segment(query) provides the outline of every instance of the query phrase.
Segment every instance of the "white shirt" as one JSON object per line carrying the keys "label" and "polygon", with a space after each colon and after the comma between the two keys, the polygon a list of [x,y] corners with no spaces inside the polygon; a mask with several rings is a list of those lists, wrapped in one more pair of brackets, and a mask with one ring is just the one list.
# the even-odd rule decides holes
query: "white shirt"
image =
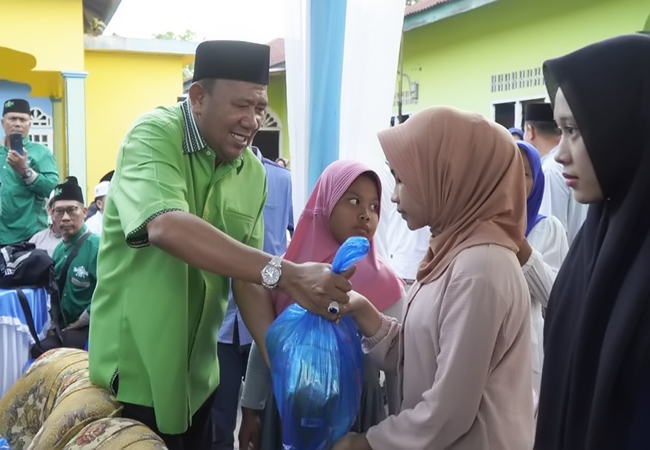
{"label": "white shirt", "polygon": [[554,216],[560,221],[566,231],[569,246],[573,242],[586,217],[588,209],[588,205],[581,204],[575,200],[572,190],[566,185],[564,177],[562,176],[563,166],[554,159],[558,149],[557,147],[542,159],[542,168],[545,178],[545,185],[543,197],[540,209],[540,214],[547,216]]}
{"label": "white shirt", "polygon": [[384,164],[384,169],[379,175],[382,183],[381,214],[378,226],[373,241],[379,253],[402,279],[409,280],[414,280],[418,271],[418,267],[429,247],[430,231],[428,227],[413,231],[409,229],[405,221],[397,211],[396,205],[390,200],[395,186],[395,181],[388,164]]}
{"label": "white shirt", "polygon": [[103,215],[101,211],[97,211],[92,217],[88,219],[85,223],[89,231],[93,233],[101,236],[102,230]]}
{"label": "white shirt", "polygon": [[61,236],[56,236],[52,229],[51,225],[45,229],[35,234],[29,241],[29,242],[34,244],[36,248],[41,249],[46,251],[50,257],[52,256],[54,251],[62,239]]}
{"label": "white shirt", "polygon": [[553,216],[547,216],[535,225],[528,235],[527,239],[531,247],[542,255],[544,262],[551,271],[554,280],[568,252],[569,246],[565,230],[559,219]]}
{"label": "white shirt", "polygon": [[543,337],[544,321],[542,313],[542,308],[547,306],[552,286],[569,249],[565,230],[559,220],[552,216],[547,216],[536,224],[528,235],[527,240],[533,249],[533,253],[526,264],[522,268],[531,296],[531,352],[533,383],[533,387],[536,393],[539,394],[544,355],[543,346]]}

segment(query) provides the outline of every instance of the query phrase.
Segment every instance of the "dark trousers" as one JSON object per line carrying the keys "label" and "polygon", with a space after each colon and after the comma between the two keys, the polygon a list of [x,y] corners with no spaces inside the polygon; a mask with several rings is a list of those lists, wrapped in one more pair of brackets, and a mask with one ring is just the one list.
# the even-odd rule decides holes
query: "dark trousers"
{"label": "dark trousers", "polygon": [[212,450],[234,450],[234,434],[237,422],[240,389],[242,384],[242,380],[245,375],[251,344],[239,346],[238,328],[236,324],[232,344],[218,343],[218,357],[220,369],[220,382],[215,392],[215,399],[212,409],[212,417],[214,436]]}
{"label": "dark trousers", "polygon": [[188,430],[184,433],[179,435],[173,435],[161,433],[157,427],[155,413],[153,408],[127,403],[123,403],[122,417],[140,421],[162,438],[169,450],[210,450],[213,438],[212,433],[211,410],[214,400],[215,393],[212,393],[192,418],[192,424]]}
{"label": "dark trousers", "polygon": [[88,339],[89,331],[89,327],[87,326],[81,328],[61,331],[62,342],[57,335],[50,336],[40,341],[40,348],[36,345],[32,345],[30,352],[32,358],[37,358],[42,354],[50,350],[58,348],[69,348],[84,349]]}

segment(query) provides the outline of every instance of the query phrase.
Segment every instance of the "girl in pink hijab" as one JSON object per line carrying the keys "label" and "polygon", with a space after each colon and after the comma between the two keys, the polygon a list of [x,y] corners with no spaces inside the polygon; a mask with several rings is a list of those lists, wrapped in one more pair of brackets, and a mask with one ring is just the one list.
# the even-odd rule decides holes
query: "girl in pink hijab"
{"label": "girl in pink hijab", "polygon": [[[293,238],[285,255],[285,259],[296,263],[309,262],[331,263],[341,244],[349,237],[360,236],[370,239],[370,251],[367,257],[357,264],[354,274],[350,280],[356,290],[368,298],[378,310],[394,317],[400,315],[403,295],[403,282],[379,255],[373,243],[373,237],[379,220],[381,191],[381,183],[378,175],[368,167],[359,162],[342,160],[333,163],[327,167],[318,180],[296,227]],[[240,432],[240,446],[247,449],[250,442],[257,449],[259,438],[258,411],[264,408],[264,401],[268,399],[261,446],[262,450],[282,448],[279,418],[270,391],[270,375],[258,349],[255,344],[251,350],[242,401],[242,424]],[[366,363],[364,390],[362,394],[360,413],[353,430],[362,432],[381,421],[386,416],[379,384],[379,371]],[[295,301],[279,291],[272,291],[271,298],[277,316]],[[387,386],[387,390],[396,388],[396,386]]]}

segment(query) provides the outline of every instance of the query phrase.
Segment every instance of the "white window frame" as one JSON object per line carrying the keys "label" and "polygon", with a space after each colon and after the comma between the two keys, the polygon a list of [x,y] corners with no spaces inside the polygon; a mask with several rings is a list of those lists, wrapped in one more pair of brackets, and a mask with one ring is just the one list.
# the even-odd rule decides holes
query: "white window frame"
{"label": "white window frame", "polygon": [[491,119],[496,121],[496,105],[508,103],[514,103],[515,105],[514,123],[516,128],[520,127],[517,125],[522,123],[523,113],[523,107],[522,102],[525,102],[538,99],[543,98],[545,102],[549,103],[550,101],[548,94],[545,89],[544,94],[533,95],[514,97],[502,98],[495,100],[491,101]]}
{"label": "white window frame", "polygon": [[265,119],[267,114],[269,116],[276,122],[277,126],[275,127],[266,127],[262,126],[259,130],[260,131],[278,132],[278,153],[279,157],[282,157],[283,151],[283,143],[282,122],[280,118],[276,112],[271,108],[267,106],[265,114]]}
{"label": "white window frame", "polygon": [[277,126],[275,127],[265,127],[263,123],[262,125],[263,125],[260,129],[260,131],[281,131],[282,129],[282,123],[278,115],[269,107],[266,107],[265,118],[267,115],[269,116],[276,122]]}
{"label": "white window frame", "polygon": [[[31,109],[30,115],[33,117],[35,111],[41,112],[39,113],[46,118],[50,125],[50,126],[32,125],[28,134],[32,142],[36,142],[47,147],[52,153],[54,142],[53,117],[44,112],[41,108],[35,107]],[[34,138],[36,136],[40,136],[41,140],[37,142]],[[45,142],[44,142],[42,138],[45,138]]]}

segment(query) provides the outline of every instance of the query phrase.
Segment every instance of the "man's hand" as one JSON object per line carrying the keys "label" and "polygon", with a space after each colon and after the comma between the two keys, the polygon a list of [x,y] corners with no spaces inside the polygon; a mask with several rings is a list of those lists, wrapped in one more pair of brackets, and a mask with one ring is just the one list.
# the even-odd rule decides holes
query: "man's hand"
{"label": "man's hand", "polygon": [[261,424],[259,416],[259,411],[243,407],[241,408],[242,414],[242,421],[241,423],[238,437],[240,450],[256,450],[260,448]]}
{"label": "man's hand", "polygon": [[333,300],[341,305],[348,303],[349,299],[347,294],[352,288],[349,278],[354,274],[355,267],[340,275],[334,274],[331,270],[331,266],[326,264],[314,263],[294,264],[283,260],[282,269],[282,276],[278,287],[298,304],[307,310],[331,320],[337,320],[337,315],[328,312],[328,307]]}
{"label": "man's hand", "polygon": [[335,444],[332,449],[335,450],[372,450],[364,434],[354,433],[348,433]]}
{"label": "man's hand", "polygon": [[6,162],[11,166],[13,170],[21,176],[23,176],[28,167],[27,150],[23,149],[24,155],[21,156],[19,153],[14,150],[10,150],[7,157]]}
{"label": "man's hand", "polygon": [[522,267],[527,263],[532,253],[532,249],[530,245],[526,239],[522,239],[524,240],[518,243],[519,249],[516,255],[519,262]]}
{"label": "man's hand", "polygon": [[67,327],[62,330],[63,331],[78,329],[82,328],[87,325],[88,324],[86,324],[79,320],[78,320],[71,324]]}

